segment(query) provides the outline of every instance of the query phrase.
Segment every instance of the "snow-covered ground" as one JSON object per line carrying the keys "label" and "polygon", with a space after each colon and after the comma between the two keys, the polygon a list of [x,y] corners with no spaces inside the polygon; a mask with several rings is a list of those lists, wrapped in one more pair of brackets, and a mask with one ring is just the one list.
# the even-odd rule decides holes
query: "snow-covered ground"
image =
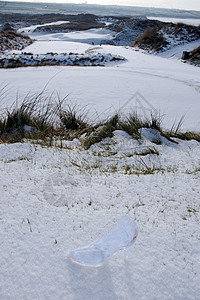
{"label": "snow-covered ground", "polygon": [[[82,106],[89,105],[91,119],[104,118],[125,106],[127,111],[139,106],[143,111],[147,111],[152,107],[163,115],[163,127],[170,129],[175,120],[177,123],[184,114],[184,119],[183,130],[200,130],[199,111],[200,103],[199,99],[200,95],[200,72],[199,68],[188,65],[177,60],[171,60],[146,54],[127,47],[120,47],[105,45],[101,46],[94,46],[83,43],[60,41],[37,41],[22,51],[36,53],[54,52],[61,53],[65,52],[82,53],[109,53],[125,57],[127,61],[114,66],[109,66],[105,68],[97,67],[73,67],[69,66],[20,68],[16,69],[0,69],[1,86],[6,84],[8,92],[1,101],[1,107],[7,107],[11,106],[16,98],[20,101],[28,94],[40,93],[45,87],[46,93],[50,95],[53,91],[57,91],[61,98],[68,96],[69,101],[76,102]],[[138,92],[147,100],[145,101],[133,96]]]}
{"label": "snow-covered ground", "polygon": [[[0,145],[0,168],[1,192],[0,203],[1,207],[0,222],[1,255],[0,260],[1,267],[0,278],[1,285],[0,294],[1,299],[128,299],[143,299],[148,300],[167,299],[199,299],[200,289],[199,285],[200,275],[200,236],[199,227],[200,217],[199,213],[200,207],[199,163],[200,151],[199,143],[194,141],[157,146],[145,139],[141,145],[122,132],[116,132],[114,137],[86,151],[81,149],[78,141],[66,142],[65,149],[43,147],[26,142],[21,144]],[[126,258],[120,251],[101,267],[89,267],[76,265],[69,258],[70,251],[90,243],[102,236],[119,220],[126,215],[136,222],[139,230],[138,238],[131,248]],[[136,175],[140,168],[144,173],[145,165],[151,168],[154,163],[157,169],[153,175]],[[135,152],[142,154],[149,147],[156,147],[160,155],[137,156]],[[130,169],[124,167],[130,165]]]}
{"label": "snow-covered ground", "polygon": [[34,30],[37,28],[50,25],[62,25],[60,24],[71,23],[68,21],[58,21],[56,22],[47,23],[40,25],[32,25],[28,27],[23,28],[18,30],[19,33],[26,35],[30,35],[30,34],[32,35]]}
{"label": "snow-covered ground", "polygon": [[[196,141],[180,141],[176,144],[162,139],[163,144],[157,145],[149,140],[148,130],[143,130],[143,140],[136,141],[123,131],[115,131],[113,138],[104,140],[87,150],[83,149],[79,140],[65,141],[60,149],[58,140],[52,148],[25,140],[24,143],[0,144],[0,251],[0,299],[37,299],[98,300],[102,299],[153,300],[159,299],[198,300],[200,293],[200,184],[200,144]],[[1,103],[1,107],[9,107],[17,97],[19,103],[27,94],[40,93],[45,87],[45,93],[49,95],[56,90],[61,98],[68,95],[69,101],[78,103],[82,106],[89,105],[90,109],[89,115],[91,119],[103,118],[119,110],[125,113],[137,107],[144,115],[156,110],[166,115],[163,122],[165,127],[170,128],[174,121],[185,115],[183,129],[200,130],[200,72],[199,68],[184,64],[178,60],[148,55],[130,48],[107,46],[92,46],[85,43],[71,42],[60,40],[46,41],[39,40],[22,51],[39,54],[47,52],[106,53],[124,56],[128,61],[116,66],[96,67],[33,67],[0,70],[0,81],[5,93]],[[139,232],[138,237],[126,256],[121,251],[114,255],[107,263],[100,267],[79,266],[69,259],[70,251],[91,243],[101,237],[124,216],[128,216],[137,223]]]}
{"label": "snow-covered ground", "polygon": [[[71,31],[67,32],[53,33],[43,33],[33,32],[34,29],[39,26],[30,26],[32,27],[23,28],[19,30],[19,32],[25,34],[29,35],[32,39],[34,39],[38,41],[40,40],[45,41],[43,40],[50,41],[69,41],[81,43],[86,43],[90,44],[94,43],[96,45],[100,44],[102,40],[111,40],[113,37],[114,33],[111,31],[105,28],[96,29],[92,29],[83,31],[77,31],[73,32]],[[40,26],[49,25],[47,24],[43,24],[43,25]],[[50,23],[53,24],[55,23]]]}
{"label": "snow-covered ground", "polygon": [[189,52],[197,48],[200,44],[200,40],[196,40],[198,41],[189,42],[191,43],[175,46],[170,49],[163,52],[161,52],[158,54],[160,57],[176,59],[180,59],[180,56],[183,51],[187,51]]}

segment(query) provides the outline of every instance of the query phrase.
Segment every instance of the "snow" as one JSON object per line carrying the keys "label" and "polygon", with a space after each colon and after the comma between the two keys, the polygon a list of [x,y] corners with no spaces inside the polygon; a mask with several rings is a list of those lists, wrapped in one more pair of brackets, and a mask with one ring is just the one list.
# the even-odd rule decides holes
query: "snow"
{"label": "snow", "polygon": [[[93,53],[110,53],[113,55],[119,55],[128,59],[125,63],[114,66],[107,66],[106,68],[96,67],[74,67],[68,66],[20,68],[12,70],[10,69],[0,69],[0,76],[2,84],[6,85],[9,92],[7,96],[2,100],[1,107],[8,107],[12,105],[17,96],[21,100],[28,94],[40,93],[45,87],[46,93],[50,95],[53,91],[57,91],[61,98],[68,96],[69,101],[76,102],[82,106],[89,105],[90,117],[94,120],[103,119],[112,113],[117,111],[126,104],[126,112],[138,106],[137,91],[147,100],[140,99],[140,105],[145,113],[149,108],[147,102],[164,116],[163,121],[163,127],[170,129],[174,121],[178,122],[183,115],[185,116],[182,130],[191,130],[200,131],[199,110],[200,73],[199,68],[184,64],[180,61],[167,59],[146,54],[127,47],[118,47],[106,45],[100,47],[88,45],[88,44],[58,41],[49,43],[49,50],[62,53],[67,52],[81,53],[93,51]],[[44,53],[48,46],[48,41],[38,41],[26,48],[24,52]]]}
{"label": "snow", "polygon": [[196,40],[198,41],[190,42],[191,43],[175,46],[174,46],[170,49],[163,52],[160,52],[158,55],[161,57],[169,58],[178,59],[180,58],[183,51],[187,51],[189,52],[197,48],[200,44],[200,40]]}
{"label": "snow", "polygon": [[59,21],[55,22],[47,23],[40,25],[32,25],[28,27],[22,28],[18,30],[19,33],[27,35],[33,34],[33,31],[37,28],[45,26],[54,25],[62,25],[60,24],[71,23],[68,21]]}
{"label": "snow", "polygon": [[[84,150],[80,140],[64,141],[61,150],[59,140],[54,142],[54,146],[48,147],[42,142],[24,140],[23,143],[0,144],[0,252],[0,299],[66,299],[70,300],[101,299],[180,300],[199,299],[200,289],[199,283],[200,279],[200,184],[200,144],[196,141],[183,141],[176,139],[178,143],[168,142],[157,132],[142,128],[142,139],[138,141],[126,133],[120,130],[115,131],[113,137],[91,146],[89,150]],[[136,108],[145,116],[152,111],[166,115],[163,121],[165,128],[170,128],[175,120],[179,121],[181,116],[185,115],[183,129],[200,130],[199,112],[200,74],[199,68],[184,64],[179,60],[145,54],[128,47],[94,46],[83,43],[59,40],[50,42],[41,40],[34,43],[23,51],[39,54],[51,51],[59,53],[66,52],[121,55],[126,58],[126,62],[114,66],[96,67],[55,66],[51,67],[31,67],[12,69],[0,69],[0,84],[5,87],[0,107],[9,108],[16,97],[19,103],[27,94],[38,93],[44,89],[45,94],[49,95],[56,90],[61,98],[67,95],[70,101],[90,106],[89,118],[99,120],[117,111],[123,115]],[[101,267],[89,267],[76,264],[69,257],[71,251],[85,246],[99,239],[126,215],[138,225],[139,234],[127,257],[120,250]],[[156,136],[163,143],[158,145],[152,142]]]}
{"label": "snow", "polygon": [[[182,142],[172,148],[165,145],[154,145],[160,152],[160,156],[151,155],[143,158],[149,166],[149,161],[160,160],[160,167],[166,170],[150,175],[128,175],[119,167],[118,172],[96,168],[97,164],[107,165],[132,163],[136,158],[127,155],[137,147],[154,146],[150,142],[144,141],[142,145],[122,135],[124,142],[117,134],[113,139],[113,147],[121,149],[116,155],[110,155],[108,150],[100,144],[95,146],[95,150],[102,151],[102,156],[94,156],[94,149],[84,151],[68,142],[72,149],[46,148],[29,142],[4,145],[0,145],[1,214],[0,219],[1,254],[0,258],[1,270],[0,276],[1,288],[0,293],[1,299],[80,299],[185,299],[198,299],[200,290],[199,285],[200,271],[199,198],[199,171],[194,171],[199,165],[200,148],[198,141]],[[106,264],[98,268],[84,267],[73,263],[68,257],[72,250],[86,245],[101,237],[124,216],[128,216],[138,224],[139,234],[127,258],[120,252],[114,255]],[[51,176],[59,178],[58,174],[63,174],[65,181],[54,182],[52,193],[46,198],[45,193],[50,191],[46,182],[52,185]],[[51,204],[51,194],[56,196],[61,206]],[[63,207],[62,202],[64,195],[67,200]],[[81,166],[79,168],[70,162],[75,162]]]}
{"label": "snow", "polygon": [[141,132],[141,136],[145,138],[146,138],[152,142],[158,143],[162,143],[168,145],[172,145],[172,143],[165,138],[161,136],[160,132],[158,130],[150,128],[142,128]]}
{"label": "snow", "polygon": [[114,56],[110,54],[105,54],[105,55],[97,53],[96,55],[89,51],[85,55],[81,54],[78,55],[73,53],[68,54],[64,53],[57,54],[57,53],[34,54],[30,53],[14,53],[2,55],[0,59],[0,66],[4,68],[16,67],[16,64],[18,67],[27,66],[43,66],[47,64],[50,65],[55,65],[64,66],[68,65],[73,66],[73,65],[78,66],[76,65],[83,66],[100,66],[111,65],[116,63],[116,61],[124,61],[125,59],[119,56]]}
{"label": "snow", "polygon": [[[55,33],[51,34],[45,33],[47,34],[41,33],[35,33],[29,34],[29,35],[32,39],[52,41],[66,41],[84,43],[88,43],[90,44],[94,43],[96,45],[100,44],[103,40],[111,40],[113,37],[113,32],[107,29],[103,28],[98,28],[100,29],[92,29],[83,31],[67,32]],[[26,28],[20,30],[23,30],[26,32]]]}
{"label": "snow", "polygon": [[196,34],[189,34],[187,26],[184,29],[184,27],[176,34],[174,34],[174,28],[172,27],[166,27],[159,30],[159,33],[162,34],[167,43],[168,43],[161,52],[164,50],[164,54],[165,52],[166,51],[172,49],[180,45],[185,45],[183,46],[187,47],[187,44],[191,45],[196,42],[197,44],[198,46],[199,44],[200,40],[198,34],[198,38]]}
{"label": "snow", "polygon": [[[51,52],[60,53],[66,52],[68,53],[72,52],[77,53],[84,53],[87,49],[88,51],[89,45],[84,43],[69,42],[63,41],[59,39],[58,40],[52,39],[54,40],[50,40],[46,39],[48,40],[41,40],[43,41],[38,40],[33,43],[30,48],[28,47],[22,51],[31,52],[34,54],[38,54]],[[12,51],[15,53],[21,53],[21,51]],[[52,38],[52,34],[51,37],[49,38]],[[94,47],[89,47],[92,48]]]}

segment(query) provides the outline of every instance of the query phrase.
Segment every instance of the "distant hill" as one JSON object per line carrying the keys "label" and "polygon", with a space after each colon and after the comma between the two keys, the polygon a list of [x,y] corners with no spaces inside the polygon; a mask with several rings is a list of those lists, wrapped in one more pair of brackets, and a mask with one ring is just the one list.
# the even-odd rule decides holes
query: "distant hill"
{"label": "distant hill", "polygon": [[189,10],[167,9],[160,8],[142,7],[128,6],[106,5],[82,4],[60,3],[50,3],[18,2],[0,1],[0,9],[1,13],[20,13],[23,11],[24,14],[28,14],[32,13],[37,14],[57,13],[64,14],[75,14],[86,13],[93,14],[101,16],[128,16],[132,17],[141,16],[150,16],[180,18],[196,18],[200,19],[200,11]]}

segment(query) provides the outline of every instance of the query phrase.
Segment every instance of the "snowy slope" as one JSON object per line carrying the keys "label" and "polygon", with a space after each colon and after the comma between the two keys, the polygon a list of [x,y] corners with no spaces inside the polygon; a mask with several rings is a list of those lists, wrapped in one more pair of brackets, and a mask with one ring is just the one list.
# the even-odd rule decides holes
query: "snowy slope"
{"label": "snowy slope", "polygon": [[33,31],[37,28],[44,26],[51,25],[58,25],[62,24],[69,23],[69,21],[58,21],[56,22],[47,23],[40,25],[31,25],[31,26],[19,29],[18,28],[18,32],[22,34],[27,35],[33,34]]}
{"label": "snowy slope", "polygon": [[[92,119],[100,118],[104,118],[125,105],[127,110],[134,109],[138,102],[137,98],[127,101],[138,92],[146,99],[146,103],[141,104],[146,112],[149,108],[149,103],[164,116],[163,122],[163,126],[170,129],[175,120],[179,121],[182,116],[185,115],[183,130],[194,130],[198,131],[200,129],[199,116],[199,104],[200,72],[199,68],[187,65],[175,60],[170,60],[145,54],[135,51],[131,48],[117,47],[112,46],[92,47],[87,44],[58,41],[56,42],[38,41],[25,49],[26,52],[41,53],[45,53],[49,47],[50,51],[82,53],[94,51],[92,53],[109,53],[125,57],[128,61],[122,64],[116,66],[103,68],[95,67],[67,67],[20,68],[13,70],[0,70],[0,76],[2,84],[8,85],[9,93],[1,102],[1,106],[10,106],[18,94],[18,100],[24,98],[28,93],[32,94],[40,92],[45,88],[48,95],[57,90],[61,98],[67,95],[70,101],[85,105],[89,105],[90,109],[90,115]],[[23,84],[26,79],[26,85]]]}
{"label": "snowy slope", "polygon": [[[196,141],[180,141],[176,144],[166,141],[161,145],[156,145],[149,140],[148,130],[142,130],[143,139],[139,141],[133,140],[127,133],[118,130],[114,132],[114,137],[106,139],[87,150],[83,149],[79,140],[64,141],[61,150],[59,141],[55,141],[55,146],[49,147],[25,140],[21,143],[9,144],[0,143],[0,267],[0,299],[21,299],[114,300],[118,299],[137,300],[199,300],[200,290],[200,234],[199,230],[200,216],[200,170],[200,144]],[[183,64],[178,60],[148,55],[126,47],[94,46],[83,43],[65,41],[57,35],[49,39],[37,41],[23,51],[39,54],[48,52],[67,53],[98,53],[124,56],[128,61],[116,66],[96,67],[37,67],[0,70],[0,86],[4,87],[1,107],[8,108],[17,97],[18,104],[28,93],[33,94],[45,90],[44,95],[49,95],[56,90],[61,98],[69,94],[68,99],[82,105],[90,105],[89,118],[96,121],[110,115],[119,110],[121,114],[137,108],[144,116],[155,110],[165,115],[164,126],[168,128],[185,113],[185,120],[183,129],[200,130],[199,112],[200,106],[200,73],[199,68]],[[69,253],[73,250],[87,245],[100,238],[124,216],[128,216],[137,224],[139,231],[137,239],[126,256],[121,252],[116,253],[102,268],[80,266],[69,259]],[[148,154],[149,149],[153,150],[155,154]]]}
{"label": "snowy slope", "polygon": [[[0,212],[1,265],[0,280],[1,284],[0,299],[113,299],[143,299],[147,300],[164,299],[186,300],[199,298],[200,258],[199,211],[200,207],[199,198],[200,191],[199,182],[199,162],[200,148],[197,142],[181,142],[173,147],[165,145],[156,146],[145,139],[141,146],[121,132],[116,132],[113,141],[113,147],[118,148],[117,155],[108,150],[107,142],[87,151],[81,151],[76,141],[65,144],[73,149],[47,148],[27,143],[21,144],[0,145],[0,178],[1,182],[0,195],[1,214]],[[98,268],[80,266],[71,262],[68,257],[70,251],[88,244],[101,237],[122,217],[127,215],[136,222],[139,229],[138,238],[130,250],[128,257],[124,258],[123,253],[119,252],[104,265]],[[128,175],[118,166],[116,170],[110,166],[131,163],[136,159],[140,161],[140,157],[130,156],[130,150],[155,146],[161,154],[142,157],[147,164],[151,161],[159,162],[164,171],[158,171],[151,175]],[[95,155],[96,151],[100,151],[103,155]],[[101,169],[101,165],[107,166],[107,170]]]}
{"label": "snowy slope", "polygon": [[1,54],[9,50],[16,49],[21,50],[23,49],[32,43],[32,41],[29,37],[10,31],[0,31],[0,57],[1,55]]}
{"label": "snowy slope", "polygon": [[90,30],[78,31],[61,32],[55,33],[35,33],[31,31],[36,28],[34,27],[36,26],[32,26],[27,28],[23,28],[18,32],[24,32],[29,35],[32,39],[45,41],[67,41],[85,43],[99,45],[102,41],[103,40],[111,40],[115,34],[114,32],[105,28],[91,29]]}
{"label": "snowy slope", "polygon": [[200,40],[196,40],[198,41],[191,42],[187,44],[175,46],[170,49],[163,52],[160,52],[158,55],[161,57],[167,58],[171,58],[180,59],[182,57],[183,51],[187,51],[189,52],[193,50],[198,47],[199,47],[200,43]]}

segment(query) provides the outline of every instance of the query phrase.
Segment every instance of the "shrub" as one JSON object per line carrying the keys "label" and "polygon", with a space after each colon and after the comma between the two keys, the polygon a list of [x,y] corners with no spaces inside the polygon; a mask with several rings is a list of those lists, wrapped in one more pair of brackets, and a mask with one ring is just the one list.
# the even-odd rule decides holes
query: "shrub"
{"label": "shrub", "polygon": [[125,131],[133,137],[137,139],[141,138],[140,137],[140,134],[139,129],[142,128],[143,124],[142,120],[137,116],[137,113],[131,113],[126,119],[122,121],[120,121],[119,127],[120,129]]}
{"label": "shrub", "polygon": [[196,66],[200,66],[200,46],[191,51],[190,52],[184,51],[182,57],[183,60],[188,63]]}
{"label": "shrub", "polygon": [[17,33],[13,31],[0,31],[0,51],[4,51],[12,49],[15,49],[20,50],[29,45],[33,42],[28,36],[24,36],[19,33]]}
{"label": "shrub", "polygon": [[186,132],[182,133],[180,132],[178,133],[170,132],[170,136],[176,138],[184,140],[192,140],[192,139],[197,141],[200,142],[200,133],[190,132]]}
{"label": "shrub", "polygon": [[180,22],[176,24],[173,24],[170,26],[174,28],[174,32],[176,35],[179,34],[185,34],[185,32],[188,32],[186,33],[191,35],[194,34],[200,37],[200,33],[198,27],[192,25],[186,24]]}
{"label": "shrub", "polygon": [[190,57],[197,56],[195,55],[200,55],[200,46],[196,48],[189,53],[190,55]]}
{"label": "shrub", "polygon": [[1,117],[0,126],[1,140],[12,141],[16,139],[20,140],[25,137],[32,137],[39,136],[43,137],[52,136],[53,132],[53,126],[54,118],[56,114],[55,108],[51,102],[51,98],[44,98],[42,93],[32,97],[26,97],[20,106],[16,104]]}
{"label": "shrub", "polygon": [[83,144],[85,148],[86,149],[90,148],[93,144],[100,142],[105,138],[110,137],[110,139],[113,135],[113,131],[117,129],[118,129],[118,124],[119,118],[118,114],[115,114],[115,115],[108,120],[108,121],[103,124],[99,124],[91,129],[90,131],[90,135],[85,138]]}
{"label": "shrub", "polygon": [[144,33],[137,38],[133,46],[137,46],[143,49],[153,51],[159,51],[166,47],[168,43],[165,39],[162,33],[159,32],[160,28],[161,27],[150,27],[152,28],[147,28]]}
{"label": "shrub", "polygon": [[68,104],[66,108],[62,108],[62,105],[59,101],[58,108],[58,113],[60,120],[61,127],[65,130],[81,130],[86,128],[89,126],[86,121],[87,112],[85,108],[83,108],[79,109],[77,105],[72,105]]}
{"label": "shrub", "polygon": [[137,112],[131,112],[128,117],[125,118],[125,120],[119,122],[119,129],[123,130],[130,134],[133,138],[139,139],[141,137],[140,133],[140,129],[143,128],[152,128],[161,131],[161,118],[159,115],[151,114],[151,116],[149,120],[147,118],[143,119],[139,116],[138,116]]}
{"label": "shrub", "polygon": [[[33,97],[27,96],[20,106],[16,105],[2,115],[0,119],[0,140],[6,142],[13,142],[20,141],[24,138],[42,139],[45,141],[49,140],[48,145],[51,145],[54,137],[62,139],[72,139],[76,137],[81,137],[85,132],[85,136],[81,140],[85,149],[88,149],[92,145],[99,142],[108,137],[113,137],[113,131],[118,130],[124,130],[134,138],[139,140],[141,137],[141,128],[151,128],[156,129],[161,132],[162,135],[173,142],[176,142],[170,138],[173,137],[187,140],[194,139],[200,142],[200,134],[189,132],[183,133],[179,131],[183,122],[183,116],[176,126],[175,122],[169,132],[163,132],[161,128],[161,118],[159,114],[151,114],[150,119],[142,118],[135,112],[131,112],[128,116],[123,118],[116,114],[106,121],[92,126],[86,121],[87,114],[88,112],[86,108],[79,108],[78,105],[69,104],[63,109],[66,98],[56,103],[53,92],[50,97],[45,97],[44,91]],[[4,88],[0,92],[0,96],[3,96],[6,92]]]}
{"label": "shrub", "polygon": [[126,132],[132,136],[133,138],[138,139],[141,137],[140,129],[143,128],[153,128],[158,130],[161,131],[160,122],[161,124],[161,119],[159,116],[155,116],[151,115],[151,117],[148,121],[147,119],[143,120],[142,118],[137,115],[137,112],[133,112],[129,114],[129,116],[123,119],[120,119],[120,115],[116,114],[107,121],[102,124],[99,124],[94,127],[88,131],[88,136],[84,139],[83,144],[85,148],[86,149],[90,148],[90,146],[101,141],[105,138],[114,136],[113,135],[113,131],[118,130],[122,130]]}

